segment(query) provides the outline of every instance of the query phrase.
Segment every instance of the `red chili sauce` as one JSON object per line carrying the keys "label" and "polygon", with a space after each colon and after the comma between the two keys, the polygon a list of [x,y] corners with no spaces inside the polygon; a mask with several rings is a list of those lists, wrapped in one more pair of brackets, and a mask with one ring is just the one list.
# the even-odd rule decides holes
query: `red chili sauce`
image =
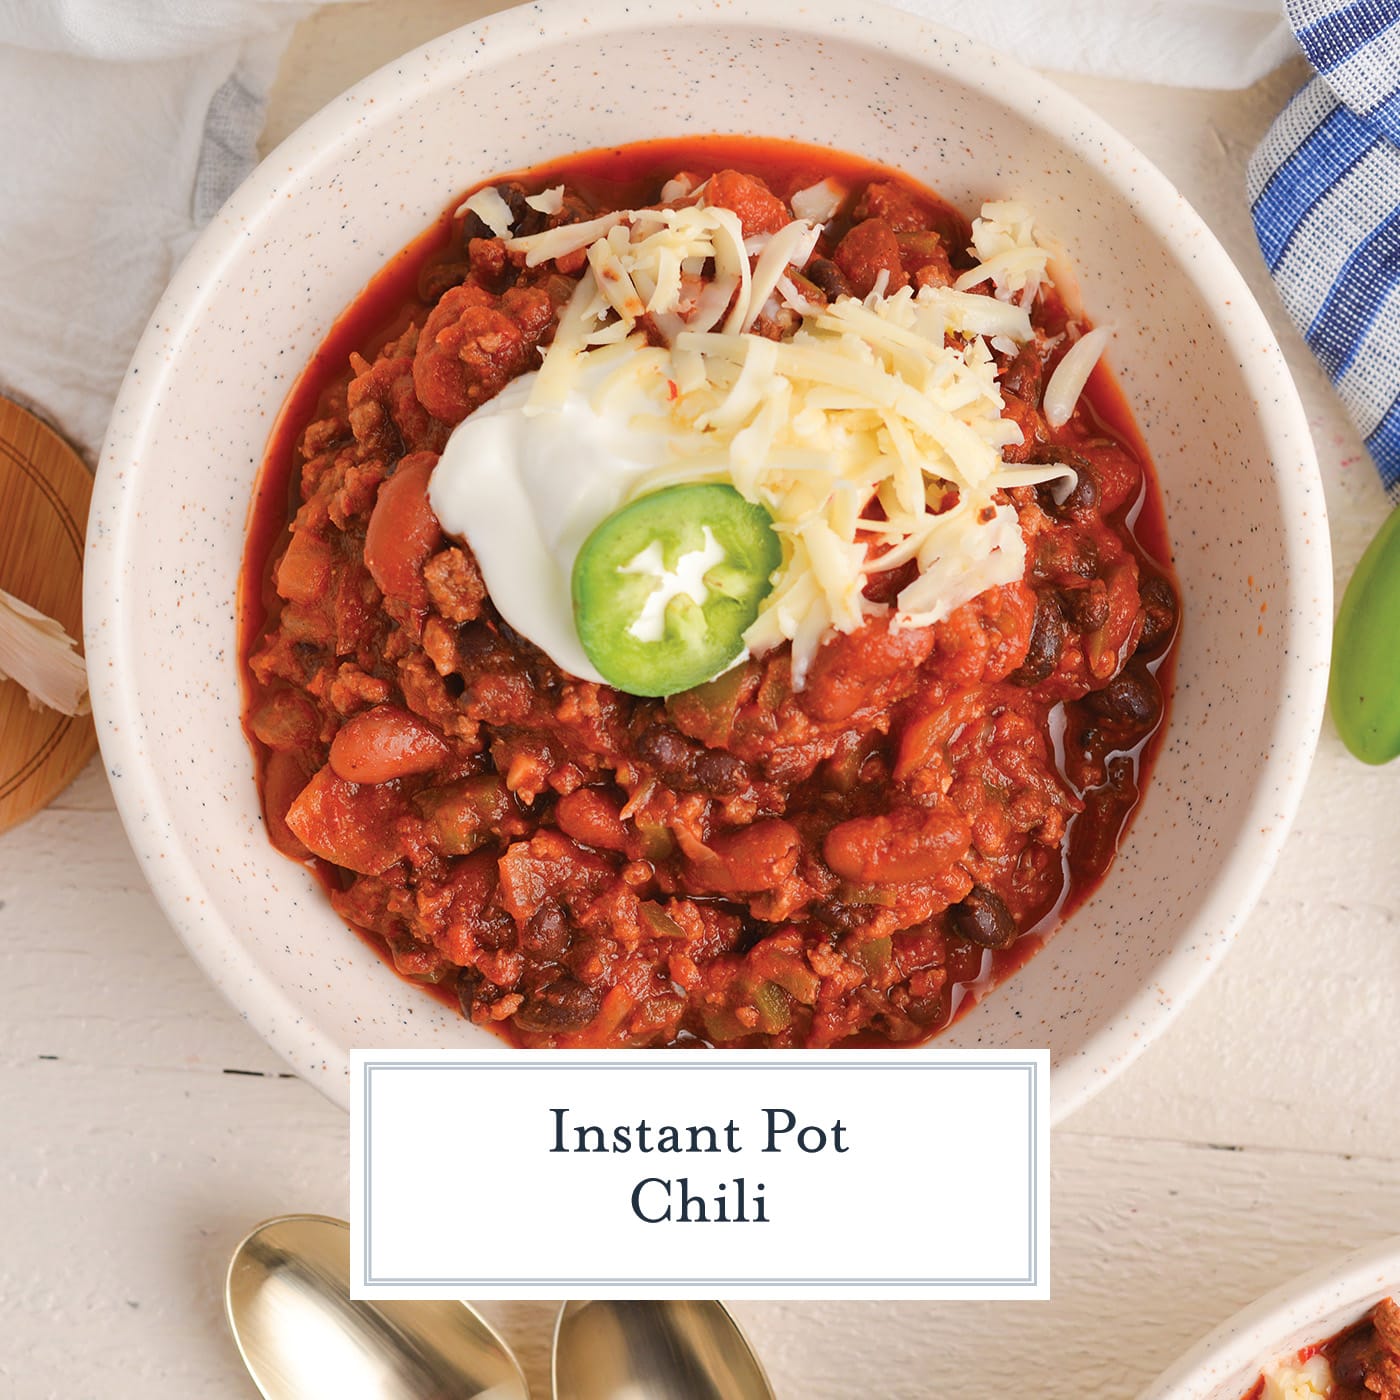
{"label": "red chili sauce", "polygon": [[[1161,743],[1179,613],[1160,496],[1147,452],[1110,374],[1100,366],[1068,423],[1052,430],[1040,410],[1043,386],[1065,348],[1068,311],[1047,287],[1031,309],[1038,341],[1000,359],[1002,396],[1025,437],[1007,460],[1071,463],[1080,483],[1065,501],[1030,486],[1010,491],[1028,547],[1025,580],[981,594],[935,627],[892,630],[880,617],[821,646],[802,689],[793,689],[786,646],[668,700],[640,699],[569,677],[498,617],[466,546],[443,536],[426,500],[427,478],[452,426],[538,360],[583,263],[581,254],[526,270],[474,215],[445,214],[374,279],[333,328],[283,405],[255,491],[239,598],[246,712],[270,840],[322,875],[335,908],[405,975],[518,1045],[810,1046],[915,1043],[931,1037],[1033,953],[1056,922],[1085,899],[1108,871]],[[786,223],[791,195],[829,177],[849,190],[805,270],[804,296],[867,295],[882,271],[890,288],[948,284],[968,266],[969,224],[959,212],[899,172],[818,147],[715,136],[589,152],[493,181],[518,215],[517,234],[651,202],[678,171],[713,177],[707,198],[738,213],[748,236]],[[553,217],[528,209],[523,196],[564,184],[564,207]],[[888,602],[908,576],[874,574],[866,595]],[[780,337],[788,328],[763,318],[756,330]]]}

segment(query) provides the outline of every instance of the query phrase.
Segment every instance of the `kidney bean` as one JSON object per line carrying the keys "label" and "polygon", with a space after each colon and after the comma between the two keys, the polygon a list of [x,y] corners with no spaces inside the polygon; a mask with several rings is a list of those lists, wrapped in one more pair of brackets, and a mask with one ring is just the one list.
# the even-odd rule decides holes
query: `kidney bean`
{"label": "kidney bean", "polygon": [[330,748],[330,766],[337,776],[346,781],[361,784],[377,784],[412,775],[430,772],[442,764],[450,752],[446,743],[428,723],[401,706],[383,703],[354,717],[338,730]]}
{"label": "kidney bean", "polygon": [[401,599],[413,607],[427,606],[428,597],[422,571],[426,561],[442,541],[441,528],[428,500],[428,486],[437,454],[423,452],[402,458],[394,474],[381,484],[366,532],[363,561],[385,598]]}
{"label": "kidney bean", "polygon": [[1162,707],[1161,691],[1154,677],[1140,664],[1130,663],[1103,688],[1086,696],[1085,703],[1105,719],[1139,730],[1151,729],[1160,718]]}
{"label": "kidney bean", "polygon": [[790,876],[796,866],[802,842],[799,833],[789,822],[771,817],[713,837],[708,844],[714,858],[693,863],[685,877],[686,886],[692,893],[745,894],[774,889]]}
{"label": "kidney bean", "polygon": [[1053,591],[1045,590],[1038,594],[1033,630],[1025,659],[1020,666],[1007,677],[1010,683],[1020,686],[1034,686],[1052,675],[1058,667],[1066,638],[1066,627],[1057,596]]}
{"label": "kidney bean", "polygon": [[1137,644],[1138,653],[1158,651],[1171,636],[1176,627],[1178,612],[1178,600],[1169,582],[1159,575],[1150,575],[1141,581],[1139,591],[1145,620]]}
{"label": "kidney bean", "polygon": [[523,1030],[542,1034],[563,1033],[581,1030],[595,1018],[602,1004],[598,991],[570,978],[562,978],[540,988],[528,996],[524,1004],[515,1014],[515,1022]]}
{"label": "kidney bean", "polygon": [[942,874],[966,852],[970,841],[970,828],[962,816],[953,810],[901,807],[884,814],[850,819],[833,827],[824,840],[823,853],[829,867],[842,878],[863,884],[932,879]]}
{"label": "kidney bean", "polygon": [[999,949],[1007,947],[1018,937],[1019,931],[1013,918],[1003,901],[992,889],[976,884],[966,897],[947,911],[951,929],[960,937],[987,949]]}

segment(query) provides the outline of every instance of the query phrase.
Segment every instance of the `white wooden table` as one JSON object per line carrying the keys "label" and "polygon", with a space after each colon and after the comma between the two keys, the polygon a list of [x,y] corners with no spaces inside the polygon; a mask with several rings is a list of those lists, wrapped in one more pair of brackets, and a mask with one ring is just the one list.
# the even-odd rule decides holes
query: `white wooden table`
{"label": "white wooden table", "polygon": [[[1189,1343],[1241,1304],[1303,1269],[1400,1226],[1400,771],[1371,771],[1348,759],[1330,726],[1324,734],[1301,815],[1267,894],[1219,973],[1158,1044],[1053,1137],[1053,1302],[1042,1304],[748,1304],[737,1307],[785,1400],[1039,1395],[1044,1400],[1129,1397]],[[0,1395],[88,1400],[253,1396],[223,1326],[220,1285],[229,1250],[251,1222],[286,1209],[347,1213],[347,1119],[285,1068],[205,982],[147,893],[97,762],[51,808],[0,841]],[[1321,458],[1340,582],[1384,515],[1383,495],[1357,438],[1276,300],[1254,244],[1242,191],[1247,154],[1304,73],[1295,65],[1245,93],[1221,94],[1071,78],[1064,83],[1134,141],[1182,188],[1242,267],[1274,324],[1302,390]],[[393,56],[494,6],[475,0],[379,0],[323,13],[297,32],[268,119],[269,146],[338,91]],[[538,1394],[547,1395],[548,1304],[485,1305],[520,1352]]]}

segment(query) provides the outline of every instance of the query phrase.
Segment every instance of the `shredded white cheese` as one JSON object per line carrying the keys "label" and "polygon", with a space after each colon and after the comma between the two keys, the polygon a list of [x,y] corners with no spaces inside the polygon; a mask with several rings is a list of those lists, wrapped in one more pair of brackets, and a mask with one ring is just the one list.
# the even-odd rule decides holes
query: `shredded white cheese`
{"label": "shredded white cheese", "polygon": [[[632,497],[679,482],[724,480],[770,513],[784,546],[784,560],[745,642],[755,655],[790,642],[795,684],[800,686],[821,642],[834,631],[851,632],[884,608],[863,596],[870,575],[916,561],[919,573],[898,595],[891,620],[894,627],[932,625],[986,589],[1022,578],[1026,555],[1015,510],[995,495],[1009,487],[1074,479],[1067,467],[1006,464],[1002,449],[1020,441],[1020,430],[1003,412],[991,340],[1004,355],[1035,339],[1027,307],[1044,279],[1046,251],[1035,242],[1032,218],[1020,205],[987,204],[972,228],[979,266],[951,287],[906,288],[886,297],[887,273],[863,301],[848,296],[823,306],[801,296],[791,274],[806,265],[821,234],[817,185],[804,193],[803,214],[751,248],[733,211],[704,204],[702,185],[684,207],[621,211],[506,243],[531,265],[587,249],[588,267],[561,319],[524,409],[530,415],[557,412],[581,379],[584,358],[616,356],[616,366],[592,393],[595,412],[607,403],[649,401],[657,411],[634,415],[635,432],[661,436],[663,465],[634,482]],[[750,333],[757,318],[781,305],[801,316],[800,329],[779,342]],[[652,600],[695,595],[679,569],[661,578]],[[1093,332],[1064,358],[1080,354],[1061,384],[1078,399],[1077,366],[1094,350]],[[644,573],[661,567],[644,552],[632,563]],[[661,613],[637,620],[649,635],[660,625]],[[990,279],[995,297],[967,290]],[[832,209],[844,194],[833,187],[824,195]],[[668,345],[647,344],[656,330]]]}
{"label": "shredded white cheese", "polygon": [[509,206],[494,186],[487,186],[477,191],[462,203],[455,212],[458,217],[467,212],[475,213],[491,231],[494,236],[504,238],[512,232],[514,219]]}
{"label": "shredded white cheese", "polygon": [[1109,327],[1098,327],[1081,336],[1060,359],[1045,388],[1043,399],[1043,408],[1047,422],[1053,427],[1060,427],[1069,420],[1093,370],[1108,342],[1111,332]]}
{"label": "shredded white cheese", "polygon": [[829,178],[795,193],[790,200],[790,205],[797,218],[823,224],[835,215],[846,195],[846,190],[835,181]]}
{"label": "shredded white cheese", "polygon": [[1004,300],[1014,300],[1027,307],[1047,277],[1046,269],[1051,253],[1036,240],[1033,215],[1023,206],[1010,200],[984,203],[980,215],[972,224],[973,247],[968,251],[980,260],[979,265],[962,274],[955,282],[957,290],[967,290],[989,280],[993,282],[996,296]]}
{"label": "shredded white cheese", "polygon": [[27,691],[32,708],[47,707],[67,715],[83,715],[89,712],[88,691],[84,661],[75,651],[76,644],[60,624],[7,592],[0,590],[0,681],[13,680]]}
{"label": "shredded white cheese", "polygon": [[1332,1374],[1326,1358],[1320,1354],[1315,1354],[1302,1364],[1282,1363],[1265,1373],[1262,1400],[1325,1400],[1332,1386]]}
{"label": "shredded white cheese", "polygon": [[557,215],[563,209],[563,197],[565,188],[562,184],[546,190],[536,195],[526,197],[525,202],[531,208],[548,216]]}

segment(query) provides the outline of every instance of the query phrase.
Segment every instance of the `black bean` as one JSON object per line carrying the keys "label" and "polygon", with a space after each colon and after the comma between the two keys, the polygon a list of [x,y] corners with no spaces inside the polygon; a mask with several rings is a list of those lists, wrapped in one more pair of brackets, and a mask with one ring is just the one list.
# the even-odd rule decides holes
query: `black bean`
{"label": "black bean", "polygon": [[457,991],[461,1013],[467,1019],[472,1019],[474,1009],[488,1007],[506,995],[505,989],[489,981],[475,967],[465,966],[459,969],[457,976]]}
{"label": "black bean", "polygon": [[654,724],[645,729],[638,737],[635,744],[636,752],[644,761],[653,766],[666,776],[682,776],[688,773],[695,746],[672,727],[662,724]]}
{"label": "black bean", "polygon": [[[1058,584],[1074,578],[1089,580],[1098,577],[1101,571],[1098,550],[1093,533],[1068,528],[1043,530],[1036,537],[1034,558],[1031,563],[1030,579],[1031,583],[1054,582]],[[1043,507],[1051,514],[1053,507],[1042,502]],[[1044,492],[1047,488],[1039,487],[1037,493]]]}
{"label": "black bean", "polygon": [[1093,580],[1083,587],[1067,588],[1061,591],[1059,596],[1062,609],[1066,616],[1082,634],[1092,632],[1106,625],[1109,614],[1109,604],[1107,586],[1102,580]]}
{"label": "black bean", "polygon": [[818,287],[829,300],[833,301],[839,297],[852,295],[852,289],[845,276],[833,261],[823,258],[817,258],[810,261],[804,270],[806,277]]}
{"label": "black bean", "polygon": [[935,988],[921,995],[915,995],[906,983],[893,987],[889,993],[889,1001],[905,1017],[917,1027],[926,1027],[936,1024],[947,1011],[942,982],[934,984]]}
{"label": "black bean", "polygon": [[1057,670],[1065,642],[1066,628],[1055,593],[1049,590],[1038,593],[1035,618],[1029,647],[1023,663],[1006,678],[1010,683],[1022,686],[1034,686],[1047,678]]}
{"label": "black bean", "polygon": [[[1033,407],[1038,407],[1040,403],[1043,374],[1043,362],[1034,346],[1025,346],[1008,363],[998,379],[1002,392],[1011,394]],[[1054,445],[1047,443],[1046,448]]]}
{"label": "black bean", "polygon": [[706,750],[697,757],[694,767],[695,778],[700,790],[714,796],[725,797],[732,796],[740,792],[747,786],[748,776],[744,763],[732,754],[716,750]]}
{"label": "black bean", "polygon": [[966,940],[987,949],[999,949],[1007,947],[1017,938],[1019,931],[1012,916],[1001,898],[993,891],[985,886],[975,885],[962,902],[949,908],[948,917],[952,931]]}
{"label": "black bean", "polygon": [[1058,518],[1072,513],[1091,510],[1099,506],[1100,494],[1093,464],[1081,454],[1061,444],[1045,443],[1037,446],[1030,459],[1037,464],[1054,464],[1068,467],[1076,473],[1076,483],[1063,498],[1057,499],[1064,487],[1064,482],[1049,483],[1036,489],[1043,509]]}
{"label": "black bean", "polygon": [[1178,612],[1178,603],[1174,590],[1168,581],[1160,575],[1150,575],[1140,583],[1139,592],[1144,615],[1144,621],[1137,645],[1138,652],[1154,652],[1166,643],[1175,630]]}
{"label": "black bean", "polygon": [[501,183],[496,188],[510,210],[513,230],[517,228],[528,215],[533,212],[526,202],[526,193],[523,185],[517,182]]}
{"label": "black bean", "polygon": [[461,967],[458,972],[456,986],[460,1009],[463,1016],[470,1019],[471,1009],[474,1002],[476,989],[481,981],[481,976],[474,967]]}
{"label": "black bean", "polygon": [[465,252],[471,240],[479,238],[489,238],[493,236],[492,231],[480,217],[473,211],[468,211],[463,217],[461,229],[461,249]]}
{"label": "black bean", "polygon": [[521,952],[529,956],[549,961],[557,961],[567,949],[570,939],[570,926],[557,902],[551,900],[541,904],[529,918],[519,936],[519,947]]}
{"label": "black bean", "polygon": [[1119,725],[1140,731],[1150,729],[1160,719],[1162,704],[1161,691],[1152,675],[1140,663],[1130,663],[1103,688],[1086,696],[1085,703],[1104,718]]}
{"label": "black bean", "polygon": [[1093,468],[1078,469],[1076,482],[1072,490],[1058,504],[1057,509],[1061,515],[1079,512],[1085,512],[1097,509],[1101,498],[1101,492]]}
{"label": "black bean", "polygon": [[562,978],[540,988],[531,994],[515,1015],[514,1020],[522,1030],[539,1033],[565,1033],[583,1029],[597,1016],[602,999],[596,990],[570,978]]}

